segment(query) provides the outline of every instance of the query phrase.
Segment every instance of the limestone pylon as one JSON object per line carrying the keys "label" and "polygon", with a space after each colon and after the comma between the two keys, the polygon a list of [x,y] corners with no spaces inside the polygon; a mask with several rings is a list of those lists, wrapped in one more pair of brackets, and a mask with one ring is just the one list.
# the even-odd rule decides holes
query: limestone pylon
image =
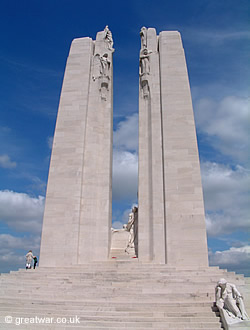
{"label": "limestone pylon", "polygon": [[55,132],[49,174],[41,243],[40,266],[67,266],[102,260],[107,260],[110,247],[111,210],[112,194],[111,184],[112,172],[112,141],[113,119],[113,67],[112,55],[114,50],[111,30],[106,26],[105,30],[97,33],[96,42],[89,38],[81,38],[73,40],[67,62],[61,95]]}
{"label": "limestone pylon", "polygon": [[176,266],[208,266],[208,257],[203,198],[197,142],[190,89],[185,57],[180,34],[176,31],[163,31],[157,37],[155,29],[142,27],[141,31],[139,115],[139,177],[138,200],[139,209],[138,230],[138,245],[139,261],[146,262],[164,263]]}

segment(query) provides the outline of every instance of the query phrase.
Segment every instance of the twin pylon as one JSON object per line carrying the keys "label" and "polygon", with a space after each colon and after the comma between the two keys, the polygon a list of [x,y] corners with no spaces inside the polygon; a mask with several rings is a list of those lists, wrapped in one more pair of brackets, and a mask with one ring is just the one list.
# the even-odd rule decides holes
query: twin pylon
{"label": "twin pylon", "polygon": [[[141,39],[139,90],[139,173],[138,196],[139,215],[138,222],[138,258],[140,262],[150,262],[180,266],[208,266],[208,258],[203,199],[198,151],[191,96],[184,52],[182,45],[180,33],[176,31],[163,31],[157,37],[155,29],[142,27],[140,34]],[[104,31],[98,32],[95,42],[90,38],[82,38],[73,40],[67,62],[59,106],[50,166],[41,244],[40,266],[67,266],[108,260],[111,241],[112,169],[113,73],[113,38],[107,26]]]}

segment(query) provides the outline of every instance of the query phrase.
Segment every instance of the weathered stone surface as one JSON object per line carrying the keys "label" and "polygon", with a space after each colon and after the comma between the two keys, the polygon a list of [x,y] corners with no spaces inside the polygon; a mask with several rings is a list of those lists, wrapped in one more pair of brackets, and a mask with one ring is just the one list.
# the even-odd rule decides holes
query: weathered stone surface
{"label": "weathered stone surface", "polygon": [[[208,266],[208,260],[206,232],[202,190],[198,152],[191,97],[185,57],[179,32],[175,31],[161,31],[158,40],[154,29],[143,30],[146,40],[142,44],[147,47],[148,61],[148,71],[146,75],[141,69],[139,107],[139,203],[139,259],[143,261],[159,262],[177,266],[187,265],[202,266]],[[148,93],[144,90],[147,84]]]}
{"label": "weathered stone surface", "polygon": [[[216,267],[189,267],[177,268],[166,265],[152,264],[141,264],[137,262],[110,261],[67,267],[44,267],[26,271],[25,269],[9,274],[0,274],[0,329],[52,329],[149,329],[222,329],[218,314],[214,309],[214,288],[219,278],[223,277],[236,284],[245,297],[243,289],[246,280],[243,276],[221,270]],[[40,318],[53,317],[55,322],[57,317],[72,318],[76,316],[80,318],[80,324],[24,324],[19,326],[15,325],[15,318],[31,318],[36,316]],[[11,324],[5,323],[5,316],[12,316],[13,320]],[[245,306],[250,306],[245,299]]]}
{"label": "weathered stone surface", "polygon": [[89,38],[73,39],[67,63],[61,95],[56,126],[50,167],[42,234],[40,260],[40,266],[67,266],[89,262],[93,260],[107,260],[110,246],[111,210],[112,140],[113,97],[112,92],[113,83],[112,66],[112,58],[113,48],[111,47],[109,29],[98,33],[95,43]]}

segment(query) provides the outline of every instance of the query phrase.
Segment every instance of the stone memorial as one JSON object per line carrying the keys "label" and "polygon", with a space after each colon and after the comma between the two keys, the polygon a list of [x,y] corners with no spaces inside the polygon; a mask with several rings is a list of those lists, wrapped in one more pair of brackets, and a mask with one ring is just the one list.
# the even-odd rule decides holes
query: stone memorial
{"label": "stone memorial", "polygon": [[[140,32],[141,42],[139,65],[140,90],[139,97],[139,177],[138,200],[139,211],[138,222],[138,248],[136,254],[140,262],[150,262],[181,266],[185,265],[208,266],[208,259],[204,211],[198,152],[190,90],[184,53],[179,32],[173,31],[163,31],[157,37],[155,29],[143,27]],[[112,151],[112,94],[113,86],[112,69],[113,41],[111,32],[107,25],[103,31],[98,33],[95,43],[89,38],[75,39],[72,44],[66,68],[59,108],[50,167],[43,227],[40,261],[40,266],[67,266],[101,260],[109,260],[111,245],[111,209],[112,197],[111,193]]]}
{"label": "stone memorial", "polygon": [[221,329],[221,321],[225,329],[249,329],[250,285],[249,278],[208,265],[208,257],[203,200],[197,142],[187,68],[180,33],[176,31],[163,31],[157,36],[156,29],[143,27],[140,32],[141,47],[138,58],[139,74],[139,160],[138,205],[131,210],[127,224],[121,229],[111,229],[112,181],[113,61],[113,36],[107,25],[104,30],[97,33],[96,40],[86,37],[73,40],[66,66],[59,106],[50,165],[43,225],[39,268],[22,270],[0,275],[0,329],[149,329]]}
{"label": "stone memorial", "polygon": [[196,266],[208,266],[208,257],[203,198],[198,151],[189,82],[184,53],[180,33],[176,31],[163,31],[157,37],[155,29],[143,27],[141,32],[139,113],[139,171],[138,194],[139,217],[138,222],[138,256],[140,261],[167,264],[177,266],[191,265]]}
{"label": "stone memorial", "polygon": [[112,184],[111,186],[112,168],[113,91],[113,77],[112,58],[114,50],[111,32],[107,25],[104,31],[97,33],[96,42],[89,38],[81,38],[73,40],[67,62],[61,95],[55,132],[48,181],[42,233],[40,260],[40,266],[68,266],[100,260],[107,260],[109,256],[111,234]]}

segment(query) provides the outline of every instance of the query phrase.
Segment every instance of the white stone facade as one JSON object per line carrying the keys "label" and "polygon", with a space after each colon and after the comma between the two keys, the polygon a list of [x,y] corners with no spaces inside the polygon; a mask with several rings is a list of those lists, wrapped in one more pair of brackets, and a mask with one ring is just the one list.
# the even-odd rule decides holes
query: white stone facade
{"label": "white stone facade", "polygon": [[[142,28],[141,32],[139,109],[139,177],[138,200],[139,211],[138,226],[138,254],[139,262],[150,262],[180,266],[208,266],[208,258],[203,199],[198,151],[190,90],[185,58],[180,35],[177,31],[162,31],[158,37],[154,28]],[[54,139],[49,175],[41,245],[40,266],[67,266],[107,260],[111,250],[112,158],[113,83],[113,38],[107,26],[103,31],[97,33],[96,42],[89,38],[73,39],[65,72]]]}
{"label": "white stone facade", "polygon": [[197,142],[190,89],[184,51],[182,45],[180,33],[176,31],[162,31],[158,38],[154,29],[150,28],[143,31],[145,40],[143,44],[147,51],[149,72],[142,73],[140,77],[139,118],[139,190],[138,199],[139,211],[138,230],[139,234],[138,239],[139,245],[138,250],[139,260],[147,262],[165,263],[170,265],[181,266],[191,265],[196,266],[208,266],[208,257],[203,198]]}
{"label": "white stone facade", "polygon": [[111,185],[112,165],[113,97],[112,92],[113,82],[112,57],[113,49],[110,43],[111,32],[106,27],[105,30],[98,33],[95,43],[91,38],[82,38],[73,40],[67,62],[58,113],[50,166],[42,235],[40,259],[40,266],[67,266],[99,260],[107,260],[110,247],[111,210],[112,194]]}

